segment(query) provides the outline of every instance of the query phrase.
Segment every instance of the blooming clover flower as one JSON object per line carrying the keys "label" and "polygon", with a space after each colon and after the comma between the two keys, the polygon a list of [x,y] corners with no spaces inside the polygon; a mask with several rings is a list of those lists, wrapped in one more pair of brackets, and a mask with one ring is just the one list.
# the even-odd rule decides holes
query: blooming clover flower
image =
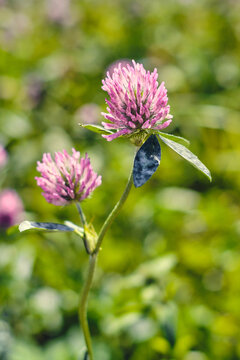
{"label": "blooming clover flower", "polygon": [[157,80],[158,74],[156,69],[151,73],[145,70],[142,64],[137,63],[133,60],[131,65],[122,66],[120,63],[111,76],[108,71],[106,79],[103,82],[102,89],[109,94],[110,100],[106,99],[108,113],[101,113],[105,118],[111,122],[102,122],[105,129],[110,130],[115,130],[114,134],[101,135],[110,141],[120,136],[129,136],[132,141],[137,145],[141,144],[144,139],[150,134],[167,127],[171,122],[172,117],[169,113],[171,107],[166,103],[168,102],[167,91],[163,82],[159,85]]}
{"label": "blooming clover flower", "polygon": [[9,189],[4,189],[0,194],[0,228],[6,229],[7,228],[14,225],[21,219],[21,215],[23,211],[23,207],[22,202],[17,193],[13,190]]}
{"label": "blooming clover flower", "polygon": [[81,153],[72,148],[72,155],[69,155],[65,149],[63,152],[57,152],[56,151],[54,161],[49,153],[44,153],[43,156],[42,162],[38,161],[37,164],[37,170],[41,173],[41,177],[36,177],[37,183],[43,190],[43,195],[48,202],[57,205],[65,205],[69,204],[73,201],[81,201],[87,198],[93,190],[101,184],[101,176],[99,176],[92,169],[88,155],[86,154],[84,158],[79,157]]}

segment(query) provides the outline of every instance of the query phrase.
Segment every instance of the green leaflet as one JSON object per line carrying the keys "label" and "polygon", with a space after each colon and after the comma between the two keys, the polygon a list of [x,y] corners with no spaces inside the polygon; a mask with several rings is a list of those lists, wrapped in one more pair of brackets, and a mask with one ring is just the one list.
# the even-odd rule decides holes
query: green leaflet
{"label": "green leaflet", "polygon": [[206,166],[200,161],[196,155],[195,155],[189,150],[184,146],[160,135],[159,136],[159,137],[165,144],[171,148],[186,160],[188,161],[199,170],[208,177],[209,180],[212,181],[211,173],[210,172]]}
{"label": "green leaflet", "polygon": [[133,180],[135,187],[139,187],[145,184],[155,172],[160,164],[161,156],[161,148],[158,140],[156,135],[151,135],[144,143],[140,148],[136,154],[134,161],[133,172]]}
{"label": "green leaflet", "polygon": [[181,143],[186,146],[189,146],[190,145],[190,141],[185,138],[178,136],[177,136],[167,133],[159,131],[158,130],[158,134],[163,137],[176,142]]}
{"label": "green leaflet", "polygon": [[82,237],[83,233],[83,229],[76,226],[76,225],[69,222],[68,225],[58,224],[59,223],[43,222],[23,221],[19,226],[19,231],[22,232],[28,230],[37,230],[49,232],[56,232],[60,231],[67,232],[75,232]]}
{"label": "green leaflet", "polygon": [[93,132],[106,135],[114,133],[112,131],[108,130],[107,130],[103,127],[99,125],[89,124],[79,124],[80,126],[89,130]]}
{"label": "green leaflet", "polygon": [[64,221],[64,224],[69,227],[73,229],[75,233],[81,237],[83,237],[84,233],[84,229],[83,228],[78,226],[70,221]]}

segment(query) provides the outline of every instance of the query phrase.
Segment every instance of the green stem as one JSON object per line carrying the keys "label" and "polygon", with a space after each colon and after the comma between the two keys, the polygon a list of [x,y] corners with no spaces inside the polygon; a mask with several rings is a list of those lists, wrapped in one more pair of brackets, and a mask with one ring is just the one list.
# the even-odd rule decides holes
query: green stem
{"label": "green stem", "polygon": [[117,216],[121,209],[128,196],[132,186],[133,182],[133,174],[132,171],[129,177],[128,182],[122,195],[120,199],[111,212],[104,223],[100,231],[95,249],[93,253],[98,253],[100,249],[105,234],[115,218]]}
{"label": "green stem", "polygon": [[91,337],[88,324],[87,317],[87,305],[88,295],[92,284],[94,273],[97,258],[97,254],[94,254],[89,256],[89,264],[87,276],[82,293],[82,295],[79,304],[79,318],[82,328],[88,353],[88,356],[89,360],[93,360],[93,354],[91,341]]}
{"label": "green stem", "polygon": [[76,202],[76,204],[80,217],[83,228],[83,240],[86,251],[88,254],[92,254],[91,253],[87,239],[85,231],[86,220],[83,212],[79,202]]}
{"label": "green stem", "polygon": [[90,255],[89,260],[89,264],[88,271],[85,284],[83,289],[81,298],[79,304],[79,317],[83,332],[88,353],[89,360],[93,360],[93,354],[91,341],[91,337],[88,324],[87,317],[87,305],[88,295],[92,284],[97,257],[104,237],[108,229],[117,215],[120,211],[128,196],[132,186],[133,180],[133,176],[131,172],[128,182],[122,195],[120,199],[111,212],[104,223],[100,231],[95,249]]}
{"label": "green stem", "polygon": [[85,226],[86,222],[86,220],[83,212],[79,202],[76,202],[76,204],[80,217],[83,227]]}

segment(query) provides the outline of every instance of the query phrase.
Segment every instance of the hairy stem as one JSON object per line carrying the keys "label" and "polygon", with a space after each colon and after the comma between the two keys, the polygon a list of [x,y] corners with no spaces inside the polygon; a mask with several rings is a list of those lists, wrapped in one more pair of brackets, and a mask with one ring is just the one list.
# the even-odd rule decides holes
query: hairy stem
{"label": "hairy stem", "polygon": [[88,271],[85,284],[83,289],[81,298],[79,304],[79,317],[83,332],[88,353],[89,360],[93,360],[93,354],[91,341],[91,337],[88,324],[87,317],[87,305],[88,295],[91,288],[92,283],[98,254],[104,237],[106,233],[113,221],[116,217],[120,211],[128,196],[132,186],[133,180],[133,176],[131,171],[131,173],[124,191],[120,199],[111,212],[104,223],[101,229],[98,237],[96,246],[94,250],[89,257],[89,264]]}

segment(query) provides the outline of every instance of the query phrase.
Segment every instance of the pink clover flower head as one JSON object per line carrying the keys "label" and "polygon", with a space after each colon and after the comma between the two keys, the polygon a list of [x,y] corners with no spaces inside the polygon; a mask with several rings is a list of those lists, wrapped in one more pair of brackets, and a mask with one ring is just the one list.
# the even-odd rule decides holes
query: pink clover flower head
{"label": "pink clover flower head", "polygon": [[131,65],[128,64],[123,66],[120,64],[114,70],[112,75],[108,72],[103,84],[102,89],[108,93],[110,100],[106,99],[108,113],[101,113],[109,122],[102,122],[105,129],[116,131],[112,134],[106,135],[101,135],[109,141],[121,136],[128,136],[136,145],[140,145],[145,138],[150,134],[167,127],[171,122],[172,117],[169,113],[171,107],[166,103],[168,102],[167,91],[163,82],[159,85],[157,80],[158,76],[156,67],[152,73],[145,70],[142,64],[137,63],[133,60]]}
{"label": "pink clover flower head", "polygon": [[49,153],[44,153],[43,155],[42,162],[38,161],[37,164],[37,170],[41,173],[41,177],[36,177],[37,185],[41,187],[44,192],[42,194],[49,203],[60,206],[69,204],[74,201],[82,201],[88,197],[95,188],[101,185],[101,176],[98,176],[93,170],[91,166],[90,159],[86,153],[84,157],[80,157],[80,153],[73,148],[72,151],[72,155],[69,155],[65,149],[61,152],[57,152],[56,151],[54,161]]}
{"label": "pink clover flower head", "polygon": [[7,162],[7,160],[8,156],[6,151],[2,145],[0,145],[0,170]]}
{"label": "pink clover flower head", "polygon": [[0,194],[0,228],[5,229],[16,224],[17,223],[21,220],[23,211],[23,206],[22,202],[17,193],[13,190],[9,189],[4,189]]}

